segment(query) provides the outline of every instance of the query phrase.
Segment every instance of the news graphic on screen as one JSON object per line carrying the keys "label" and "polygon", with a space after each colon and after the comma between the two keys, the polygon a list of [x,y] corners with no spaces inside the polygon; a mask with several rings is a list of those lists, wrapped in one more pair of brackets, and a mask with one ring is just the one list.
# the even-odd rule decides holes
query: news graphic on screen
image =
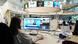
{"label": "news graphic on screen", "polygon": [[53,1],[44,1],[44,7],[53,7]]}
{"label": "news graphic on screen", "polygon": [[24,24],[22,25],[24,25],[23,28],[29,30],[49,30],[49,18],[24,18],[24,22],[23,20]]}
{"label": "news graphic on screen", "polygon": [[37,2],[35,1],[28,1],[28,4],[29,8],[37,7]]}
{"label": "news graphic on screen", "polygon": [[41,25],[41,29],[45,30],[49,30],[50,28],[49,29],[50,23],[50,18],[41,18],[41,23],[42,21]]}
{"label": "news graphic on screen", "polygon": [[53,7],[60,8],[61,3],[56,1],[53,2]]}
{"label": "news graphic on screen", "polygon": [[24,29],[40,29],[40,19],[36,18],[38,19],[34,18],[25,18],[24,21]]}

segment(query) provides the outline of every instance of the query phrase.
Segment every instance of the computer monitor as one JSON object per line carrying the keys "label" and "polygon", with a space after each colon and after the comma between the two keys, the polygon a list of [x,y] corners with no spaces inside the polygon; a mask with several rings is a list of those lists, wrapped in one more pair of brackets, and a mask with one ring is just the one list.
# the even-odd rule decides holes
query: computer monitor
{"label": "computer monitor", "polygon": [[60,8],[61,3],[56,1],[53,2],[53,7]]}
{"label": "computer monitor", "polygon": [[40,19],[36,18],[24,18],[24,29],[40,29]]}
{"label": "computer monitor", "polygon": [[23,23],[23,29],[28,30],[49,30],[49,18],[24,18]]}

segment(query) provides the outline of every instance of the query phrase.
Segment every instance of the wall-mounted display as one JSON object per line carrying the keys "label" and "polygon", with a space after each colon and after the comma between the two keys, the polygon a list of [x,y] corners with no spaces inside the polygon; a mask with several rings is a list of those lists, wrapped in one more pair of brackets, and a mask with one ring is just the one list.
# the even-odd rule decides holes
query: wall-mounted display
{"label": "wall-mounted display", "polygon": [[53,3],[53,7],[58,8],[60,8],[61,2],[54,1]]}
{"label": "wall-mounted display", "polygon": [[37,1],[37,7],[44,7],[44,1]]}
{"label": "wall-mounted display", "polygon": [[37,7],[37,2],[35,1],[28,1],[28,4],[29,8],[36,7]]}
{"label": "wall-mounted display", "polygon": [[53,1],[44,1],[44,7],[53,7]]}
{"label": "wall-mounted display", "polygon": [[29,8],[38,7],[49,7],[58,8],[62,9],[62,2],[56,1],[28,1],[28,4],[27,3],[25,7],[27,8],[27,5]]}

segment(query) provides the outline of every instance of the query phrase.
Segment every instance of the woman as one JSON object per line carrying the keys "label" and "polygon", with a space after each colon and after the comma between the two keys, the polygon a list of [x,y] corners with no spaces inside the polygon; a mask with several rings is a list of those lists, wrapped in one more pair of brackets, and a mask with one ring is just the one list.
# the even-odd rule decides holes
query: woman
{"label": "woman", "polygon": [[20,28],[21,30],[21,24],[20,26],[21,20],[17,17],[13,17],[11,20],[10,27],[11,35],[12,35],[14,39],[12,40],[14,40],[14,44],[19,44],[19,42],[17,36],[19,32]]}
{"label": "woman", "polygon": [[[31,39],[32,38],[26,37],[24,40],[23,36],[21,37],[21,34],[20,35],[18,33],[23,33],[23,32],[26,32],[22,30],[20,30],[21,29],[21,25],[20,24],[21,23],[21,20],[18,17],[14,17],[11,19],[11,24],[10,25],[11,32],[14,39],[14,42],[15,44],[31,44],[34,43],[35,44]],[[21,37],[21,39],[20,38],[18,38],[18,36]],[[17,35],[19,35],[17,36]],[[26,38],[28,38],[26,39]],[[18,39],[20,39],[18,40]],[[26,36],[26,35],[25,35]],[[23,39],[22,38],[23,38]],[[20,42],[21,41],[21,42]]]}

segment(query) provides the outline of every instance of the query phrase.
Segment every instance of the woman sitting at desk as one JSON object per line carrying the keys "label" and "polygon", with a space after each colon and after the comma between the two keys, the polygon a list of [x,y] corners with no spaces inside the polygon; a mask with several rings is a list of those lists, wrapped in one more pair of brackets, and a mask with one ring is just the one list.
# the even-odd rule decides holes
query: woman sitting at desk
{"label": "woman sitting at desk", "polygon": [[22,21],[17,17],[13,17],[11,20],[10,27],[11,35],[12,35],[14,39],[14,43],[17,44],[18,44],[17,37],[18,34],[20,29],[21,29],[20,22]]}
{"label": "woman sitting at desk", "polygon": [[[21,24],[20,26],[21,20],[17,17],[13,17],[11,20],[10,26],[10,30],[12,35],[14,39],[14,43],[17,44],[31,44],[35,42],[32,42],[30,38],[29,37],[23,38],[23,35],[21,38],[21,33],[25,31],[21,30]],[[19,39],[19,37],[20,37],[20,38]],[[30,43],[30,41],[31,41],[31,42]]]}

